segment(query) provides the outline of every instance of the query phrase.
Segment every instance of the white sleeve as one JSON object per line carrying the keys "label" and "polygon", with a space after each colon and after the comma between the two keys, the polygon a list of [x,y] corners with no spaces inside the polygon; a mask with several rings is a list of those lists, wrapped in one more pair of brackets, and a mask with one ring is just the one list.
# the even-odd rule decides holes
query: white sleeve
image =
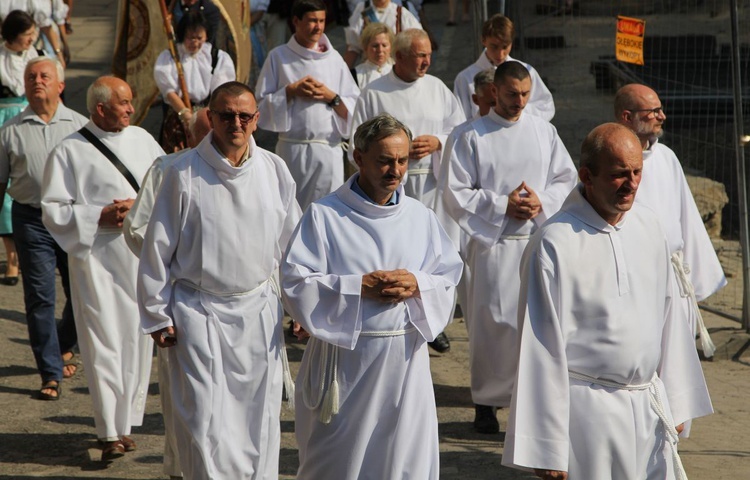
{"label": "white sleeve", "polygon": [[178,78],[176,66],[169,50],[163,50],[157,58],[154,68],[154,80],[162,96],[166,96],[168,93],[173,92],[180,95],[181,90],[178,84]]}
{"label": "white sleeve", "polygon": [[234,64],[230,56],[224,50],[218,50],[218,61],[211,80],[210,91],[212,92],[219,86],[225,83],[236,80],[236,72]]}

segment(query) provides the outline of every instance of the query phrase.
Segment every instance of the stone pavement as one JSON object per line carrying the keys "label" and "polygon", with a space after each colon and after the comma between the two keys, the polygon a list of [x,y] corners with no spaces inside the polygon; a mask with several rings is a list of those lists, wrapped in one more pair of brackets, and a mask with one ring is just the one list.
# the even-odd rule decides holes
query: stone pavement
{"label": "stone pavement", "polygon": [[[133,435],[139,446],[138,450],[108,465],[100,463],[84,370],[64,382],[61,401],[43,402],[33,399],[40,385],[27,339],[21,285],[13,287],[0,286],[0,479],[54,478],[143,479],[166,478],[161,472],[163,428],[154,369],[143,427],[134,428]],[[737,479],[750,477],[750,337],[741,331],[737,323],[706,313],[706,321],[719,348],[714,360],[703,364],[716,411],[714,415],[694,422],[692,436],[680,444],[684,465],[692,479]],[[468,342],[465,326],[460,318],[447,328],[453,344],[449,354],[431,356],[440,425],[441,478],[448,480],[469,479],[519,479],[533,476],[500,467],[503,435],[481,435],[474,433],[471,427],[473,412],[468,385]],[[94,77],[108,72],[113,47],[115,0],[77,0],[75,4],[74,33],[71,37],[73,62],[68,72],[67,88],[69,105],[82,113],[85,109],[85,89]],[[431,72],[451,83],[456,73],[474,58],[470,27],[464,24],[452,29],[443,27],[447,2],[426,4],[442,46],[435,55]],[[285,408],[282,413],[281,479],[293,479],[297,465],[293,415]],[[298,369],[304,346],[289,342],[289,356],[293,370]],[[342,37],[338,28],[330,35],[340,46]],[[158,125],[158,118],[150,117],[149,131]],[[503,428],[508,411],[500,411],[499,417]],[[739,278],[733,276],[729,288],[735,288]],[[4,253],[0,253],[0,272],[4,264]]]}

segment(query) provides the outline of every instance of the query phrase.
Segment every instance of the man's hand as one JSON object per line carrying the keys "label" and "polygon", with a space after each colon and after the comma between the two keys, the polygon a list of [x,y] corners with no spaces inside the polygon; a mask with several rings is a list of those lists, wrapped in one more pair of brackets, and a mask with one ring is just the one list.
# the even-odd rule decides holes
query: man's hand
{"label": "man's hand", "polygon": [[542,210],[542,205],[540,200],[536,193],[524,182],[512,191],[508,198],[508,205],[506,213],[507,215],[520,220],[530,220],[537,216]]}
{"label": "man's hand", "polygon": [[292,333],[297,339],[301,341],[310,337],[310,334],[303,328],[299,322],[293,321],[292,326]]}
{"label": "man's hand", "polygon": [[289,84],[286,88],[287,98],[300,97],[323,102],[328,103],[332,101],[337,94],[331,90],[323,83],[310,76],[306,76],[296,82]]}
{"label": "man's hand", "polygon": [[103,227],[116,227],[121,228],[125,217],[131,208],[134,202],[134,199],[130,198],[122,200],[115,199],[112,204],[110,204],[104,207],[101,212],[99,221],[99,225]]}
{"label": "man's hand", "polygon": [[554,470],[549,470],[535,469],[534,472],[536,476],[544,480],[553,480],[551,479],[560,480],[566,480],[568,477],[567,472]]}
{"label": "man's hand", "polygon": [[439,139],[432,135],[422,135],[413,139],[409,155],[409,159],[414,160],[418,160],[436,151],[440,150],[441,146]]}
{"label": "man's hand", "polygon": [[371,299],[386,303],[399,303],[413,297],[419,297],[419,290],[416,278],[413,274],[404,269],[389,271],[376,271],[362,276],[362,296]]}
{"label": "man's hand", "polygon": [[150,334],[157,346],[161,348],[168,348],[174,346],[177,342],[176,333],[174,327],[170,326],[154,332]]}

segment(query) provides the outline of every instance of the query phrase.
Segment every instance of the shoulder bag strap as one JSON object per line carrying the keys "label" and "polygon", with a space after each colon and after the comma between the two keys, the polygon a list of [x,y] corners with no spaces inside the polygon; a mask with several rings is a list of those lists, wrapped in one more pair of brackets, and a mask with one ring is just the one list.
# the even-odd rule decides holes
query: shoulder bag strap
{"label": "shoulder bag strap", "polygon": [[89,130],[85,127],[82,127],[78,132],[104,155],[126,179],[133,189],[137,192],[139,191],[140,187],[138,183],[128,169],[110,149],[105,145]]}

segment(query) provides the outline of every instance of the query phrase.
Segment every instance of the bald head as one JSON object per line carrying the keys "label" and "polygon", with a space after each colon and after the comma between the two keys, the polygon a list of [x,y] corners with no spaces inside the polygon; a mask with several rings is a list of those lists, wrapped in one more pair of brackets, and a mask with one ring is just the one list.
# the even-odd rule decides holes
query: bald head
{"label": "bald head", "polygon": [[641,144],[634,132],[624,125],[613,123],[607,123],[594,128],[584,140],[581,149],[581,165],[579,171],[579,176],[584,186],[584,196],[594,209],[604,220],[613,225],[620,221],[622,215],[632,207],[641,178],[643,162]]}
{"label": "bald head", "polygon": [[112,132],[118,132],[130,125],[130,116],[135,112],[132,103],[132,91],[126,82],[114,76],[103,76],[94,81],[87,91],[87,108],[94,123],[105,131]]}
{"label": "bald head", "polygon": [[650,143],[663,135],[663,123],[666,119],[658,94],[648,86],[640,84],[628,84],[619,89],[615,95],[614,108],[615,121],[628,127],[635,132],[641,142],[643,149],[647,148]]}

